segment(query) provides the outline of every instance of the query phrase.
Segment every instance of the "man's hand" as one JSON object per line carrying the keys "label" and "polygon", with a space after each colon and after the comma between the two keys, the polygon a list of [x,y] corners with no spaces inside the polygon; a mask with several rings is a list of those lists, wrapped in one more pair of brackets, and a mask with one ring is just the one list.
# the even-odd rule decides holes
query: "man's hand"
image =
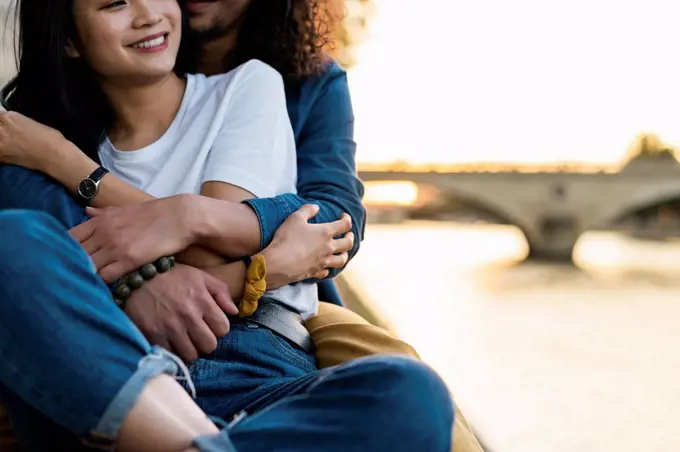
{"label": "man's hand", "polygon": [[312,278],[324,279],[328,275],[328,268],[342,268],[348,261],[348,251],[352,249],[354,242],[354,235],[351,231],[351,217],[345,213],[339,220],[331,223],[315,224],[307,222],[318,213],[318,206],[309,204],[302,207],[288,218],[276,232],[271,243],[263,252],[267,260],[267,278],[268,288],[275,289],[290,283]]}
{"label": "man's hand", "polygon": [[150,342],[173,351],[187,361],[193,361],[201,354],[211,353],[217,346],[217,338],[225,336],[229,330],[229,322],[225,313],[233,315],[238,314],[238,309],[229,295],[227,285],[201,270],[178,264],[168,272],[157,276],[133,292],[126,304],[125,312],[138,327]]}
{"label": "man's hand", "polygon": [[192,244],[194,238],[186,214],[190,200],[184,194],[143,203],[102,209],[90,208],[85,212],[93,218],[70,230],[72,235],[91,257],[101,278],[108,282],[114,281],[124,275],[160,257],[169,255],[182,251]]}

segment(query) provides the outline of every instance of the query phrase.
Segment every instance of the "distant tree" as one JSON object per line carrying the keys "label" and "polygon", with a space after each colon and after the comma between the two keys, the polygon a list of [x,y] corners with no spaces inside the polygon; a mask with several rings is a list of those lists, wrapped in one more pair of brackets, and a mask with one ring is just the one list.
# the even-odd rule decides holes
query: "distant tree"
{"label": "distant tree", "polygon": [[331,41],[328,46],[329,53],[344,67],[348,68],[356,64],[356,48],[365,36],[368,23],[374,12],[375,0],[324,0],[322,7],[326,9],[331,35]]}
{"label": "distant tree", "polygon": [[650,159],[671,159],[676,160],[676,150],[661,141],[661,140],[656,134],[643,133],[637,137],[627,152],[625,160],[628,162],[635,160]]}

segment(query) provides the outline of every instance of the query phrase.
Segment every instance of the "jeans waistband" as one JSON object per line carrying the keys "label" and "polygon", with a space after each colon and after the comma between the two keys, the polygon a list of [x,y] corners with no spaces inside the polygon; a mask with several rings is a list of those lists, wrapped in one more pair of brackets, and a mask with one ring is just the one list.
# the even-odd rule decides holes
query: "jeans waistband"
{"label": "jeans waistband", "polygon": [[304,325],[304,321],[301,315],[277,303],[278,302],[262,297],[260,301],[258,308],[251,316],[243,318],[235,317],[233,321],[249,321],[267,328],[288,340],[308,353],[314,353],[314,345],[312,341],[311,336]]}

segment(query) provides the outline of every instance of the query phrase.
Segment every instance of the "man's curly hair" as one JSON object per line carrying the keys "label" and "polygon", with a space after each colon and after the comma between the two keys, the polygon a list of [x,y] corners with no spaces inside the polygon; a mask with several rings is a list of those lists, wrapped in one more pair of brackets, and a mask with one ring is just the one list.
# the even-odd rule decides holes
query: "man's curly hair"
{"label": "man's curly hair", "polygon": [[332,13],[325,3],[332,0],[252,0],[240,28],[236,52],[238,61],[245,61],[255,58],[267,63],[281,73],[285,79],[291,81],[321,73],[328,61],[327,53],[330,41]]}

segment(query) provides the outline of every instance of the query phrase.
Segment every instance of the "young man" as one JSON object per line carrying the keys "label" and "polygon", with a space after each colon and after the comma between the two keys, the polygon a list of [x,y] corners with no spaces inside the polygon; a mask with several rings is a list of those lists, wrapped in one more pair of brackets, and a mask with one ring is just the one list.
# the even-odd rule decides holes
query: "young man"
{"label": "young man", "polygon": [[[207,74],[222,73],[251,58],[260,59],[278,70],[284,77],[289,115],[295,132],[298,162],[298,196],[291,198],[291,210],[300,206],[307,200],[319,204],[321,209],[315,221],[330,222],[344,212],[350,214],[355,238],[354,248],[349,252],[349,260],[357,253],[364,232],[365,212],[360,204],[364,186],[356,176],[353,128],[354,119],[346,75],[336,62],[327,60],[324,47],[327,38],[322,33],[330,18],[325,13],[323,2],[316,0],[220,0],[199,1],[188,0],[191,28],[200,47],[199,72]],[[376,353],[398,352],[418,356],[408,345],[346,310],[321,302],[318,315],[306,323],[316,342],[333,343],[316,354],[320,365],[334,365],[350,358]],[[470,452],[482,450],[462,415],[456,410],[455,451]],[[319,281],[320,300],[337,304],[342,303],[332,280]],[[276,205],[275,201],[262,199],[249,202],[261,218]],[[274,232],[261,224],[262,242],[267,244]],[[332,270],[330,276],[336,276],[340,270]]]}

